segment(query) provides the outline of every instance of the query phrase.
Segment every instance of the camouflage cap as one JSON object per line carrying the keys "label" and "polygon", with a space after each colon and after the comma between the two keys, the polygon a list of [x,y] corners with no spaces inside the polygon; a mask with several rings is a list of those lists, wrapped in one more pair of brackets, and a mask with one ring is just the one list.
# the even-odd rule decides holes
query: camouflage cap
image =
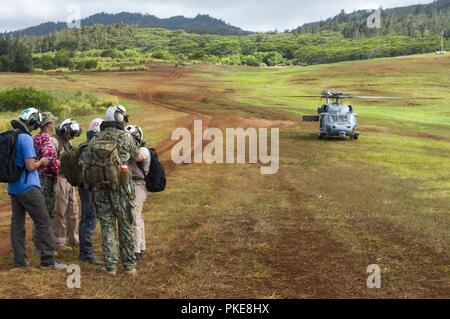
{"label": "camouflage cap", "polygon": [[55,122],[59,119],[58,118],[54,116],[51,112],[43,112],[42,115],[43,120],[42,122],[42,126],[43,126],[49,123],[57,123]]}

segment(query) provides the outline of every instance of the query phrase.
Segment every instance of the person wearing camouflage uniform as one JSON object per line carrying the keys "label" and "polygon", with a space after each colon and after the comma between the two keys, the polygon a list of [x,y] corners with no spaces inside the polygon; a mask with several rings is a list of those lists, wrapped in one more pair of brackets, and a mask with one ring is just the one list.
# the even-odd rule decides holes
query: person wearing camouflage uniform
{"label": "person wearing camouflage uniform", "polygon": [[[135,198],[134,188],[130,178],[127,183],[114,190],[96,185],[94,188],[94,201],[96,209],[97,217],[100,221],[102,233],[102,242],[105,271],[111,275],[115,275],[119,257],[118,251],[119,249],[121,258],[126,274],[136,275],[136,259],[134,253],[133,228],[133,205]],[[103,132],[110,132],[117,135],[117,149],[122,167],[128,168],[129,162],[139,159],[139,146],[130,133],[124,131],[124,124],[128,122],[128,116],[124,107],[120,105],[110,107],[107,111],[105,120],[101,126],[101,133],[94,136],[88,146],[84,159],[83,174],[85,174],[93,164],[94,160],[93,148]],[[119,239],[117,242],[116,231],[116,225],[118,222],[118,231]]]}

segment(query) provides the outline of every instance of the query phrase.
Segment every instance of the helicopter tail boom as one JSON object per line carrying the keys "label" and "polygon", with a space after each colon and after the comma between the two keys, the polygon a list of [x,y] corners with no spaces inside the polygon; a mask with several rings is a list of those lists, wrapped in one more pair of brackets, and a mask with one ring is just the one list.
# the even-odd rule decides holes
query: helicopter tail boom
{"label": "helicopter tail boom", "polygon": [[303,116],[303,122],[319,122],[320,118],[319,116]]}

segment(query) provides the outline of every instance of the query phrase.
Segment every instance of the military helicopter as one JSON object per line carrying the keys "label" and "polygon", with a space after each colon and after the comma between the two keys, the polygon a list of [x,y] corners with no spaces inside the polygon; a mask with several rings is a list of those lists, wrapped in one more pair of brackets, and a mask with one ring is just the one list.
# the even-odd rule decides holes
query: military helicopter
{"label": "military helicopter", "polygon": [[[334,93],[326,89],[322,93],[320,96],[297,96],[295,97],[308,98],[320,98],[320,104],[324,98],[326,102],[318,108],[318,116],[303,116],[303,122],[320,122],[320,130],[318,136],[321,140],[326,137],[337,137],[343,139],[348,137],[352,140],[358,140],[360,133],[358,130],[358,121],[357,114],[355,113],[351,104],[344,104],[341,102],[345,99],[415,99],[410,97],[397,97],[375,96],[358,96],[342,93]],[[417,98],[420,99],[440,99],[438,98]]]}

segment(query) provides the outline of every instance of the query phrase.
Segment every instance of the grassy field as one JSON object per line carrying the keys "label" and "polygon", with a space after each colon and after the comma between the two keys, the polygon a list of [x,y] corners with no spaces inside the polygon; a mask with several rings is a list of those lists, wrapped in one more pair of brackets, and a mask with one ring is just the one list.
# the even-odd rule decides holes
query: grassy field
{"label": "grassy field", "polygon": [[[10,270],[9,227],[10,210],[7,196],[3,190],[0,199],[0,297],[114,298],[227,297],[285,298],[370,297],[389,298],[448,297],[450,293],[450,213],[450,174],[448,157],[450,153],[450,60],[449,56],[420,55],[414,56],[304,67],[264,68],[201,66],[182,68],[155,64],[148,72],[28,75],[0,74],[0,87],[25,85],[43,88],[78,90],[115,96],[130,109],[132,121],[142,126],[150,144],[156,146],[169,171],[168,191],[150,197],[145,206],[146,229],[149,253],[139,265],[139,276],[130,279],[124,276],[108,277],[98,268],[82,265],[82,289],[72,291],[66,287],[66,273],[40,272],[32,246],[28,240],[31,267],[27,270]],[[261,176],[256,165],[173,165],[169,160],[171,146],[170,133],[176,127],[192,127],[193,119],[202,119],[205,127],[281,127],[281,166],[278,175]],[[315,114],[318,101],[286,97],[291,95],[318,94],[324,88],[356,94],[425,97],[442,97],[442,100],[354,101],[354,107],[359,116],[361,139],[357,141],[317,141],[317,124],[299,122],[301,115]],[[369,264],[379,264],[382,269],[382,290],[366,289],[366,269]],[[75,251],[57,257],[63,262],[74,263],[77,255]],[[84,128],[94,115],[79,118]],[[97,231],[96,244],[99,252],[99,235]]]}

